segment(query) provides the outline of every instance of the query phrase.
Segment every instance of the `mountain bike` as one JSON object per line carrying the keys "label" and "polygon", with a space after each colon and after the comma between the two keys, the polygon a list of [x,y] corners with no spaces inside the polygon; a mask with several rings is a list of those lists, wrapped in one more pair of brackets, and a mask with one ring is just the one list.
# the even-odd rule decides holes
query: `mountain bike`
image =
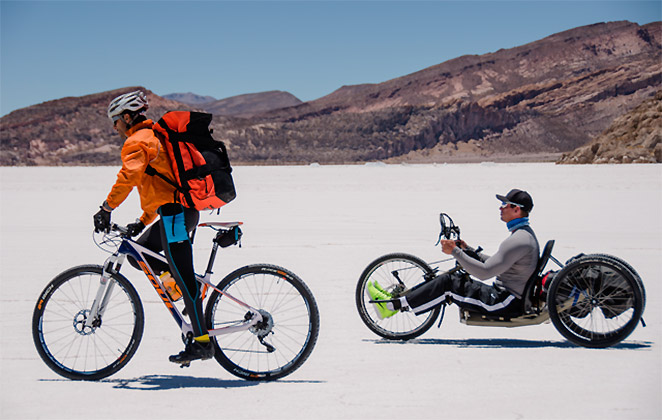
{"label": "mountain bike", "polygon": [[[184,310],[180,311],[175,302],[181,298],[157,276],[149,260],[166,262],[165,256],[145,248],[130,238],[125,227],[114,225],[99,241],[95,235],[97,245],[112,254],[103,265],[82,265],[65,271],[54,278],[41,293],[34,310],[32,322],[33,339],[39,355],[49,368],[64,377],[76,380],[97,380],[110,376],[126,366],[134,355],[142,339],[144,328],[144,313],[141,299],[131,282],[119,272],[127,256],[136,261],[181,330],[183,340],[191,339],[193,331]],[[207,222],[197,226],[216,230],[211,251],[204,275],[196,275],[206,301],[205,318],[217,362],[230,373],[245,380],[266,381],[279,379],[295,371],[307,360],[317,341],[320,323],[318,306],[311,291],[299,277],[285,268],[268,264],[253,264],[235,270],[215,285],[211,282],[212,270],[219,248],[240,244],[242,222]]]}
{"label": "mountain bike", "polygon": [[[562,263],[551,255],[555,240],[550,240],[546,244],[534,272],[528,280],[517,312],[508,316],[498,316],[459,307],[460,322],[472,326],[518,327],[546,323],[550,320],[561,335],[574,344],[594,348],[614,346],[632,333],[640,321],[645,328],[643,315],[646,299],[644,285],[638,273],[625,261],[617,257],[605,254],[580,254]],[[356,305],[361,319],[370,330],[383,338],[395,340],[408,340],[422,335],[432,327],[438,318],[440,327],[447,305],[453,303],[449,300],[418,316],[410,312],[400,311],[392,317],[381,319],[373,304],[383,302],[371,299],[367,291],[367,283],[376,281],[395,298],[406,295],[407,291],[423,282],[433,281],[440,271],[440,265],[455,258],[450,258],[429,263],[416,256],[404,253],[391,253],[378,258],[369,264],[360,275],[355,292]],[[439,238],[460,241],[460,229],[446,213],[440,213],[441,230]],[[468,275],[457,261],[447,272],[462,271]],[[561,269],[544,271],[550,259]]]}

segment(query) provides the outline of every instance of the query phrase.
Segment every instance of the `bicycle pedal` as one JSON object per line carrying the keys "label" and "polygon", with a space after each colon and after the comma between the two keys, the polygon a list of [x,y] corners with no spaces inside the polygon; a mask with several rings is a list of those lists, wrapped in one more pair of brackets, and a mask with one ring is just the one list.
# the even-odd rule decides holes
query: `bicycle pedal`
{"label": "bicycle pedal", "polygon": [[170,359],[170,362],[177,364],[181,367],[179,368],[190,367],[191,360],[183,361],[178,361]]}
{"label": "bicycle pedal", "polygon": [[378,303],[376,304],[383,303],[390,303],[395,301],[397,299],[380,300],[376,300],[372,299],[368,302],[372,304]]}

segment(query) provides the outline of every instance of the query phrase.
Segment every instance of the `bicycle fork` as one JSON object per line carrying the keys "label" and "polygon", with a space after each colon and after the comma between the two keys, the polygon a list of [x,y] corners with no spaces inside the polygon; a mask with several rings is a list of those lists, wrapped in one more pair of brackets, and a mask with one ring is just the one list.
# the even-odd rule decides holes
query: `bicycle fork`
{"label": "bicycle fork", "polygon": [[84,331],[93,331],[100,326],[101,326],[102,318],[114,289],[116,283],[112,280],[111,273],[112,267],[116,264],[121,265],[123,258],[113,254],[104,264],[102,274],[97,292],[89,312],[85,318],[84,327]]}

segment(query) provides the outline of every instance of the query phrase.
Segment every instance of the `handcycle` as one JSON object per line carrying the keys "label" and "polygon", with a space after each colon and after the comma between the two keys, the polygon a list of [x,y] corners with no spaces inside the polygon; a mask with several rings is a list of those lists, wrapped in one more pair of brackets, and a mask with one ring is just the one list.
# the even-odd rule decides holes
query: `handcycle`
{"label": "handcycle", "polygon": [[[546,244],[539,259],[536,269],[527,282],[518,311],[510,316],[498,316],[459,307],[460,322],[472,326],[517,327],[546,323],[550,320],[561,335],[576,345],[593,348],[603,348],[615,345],[630,335],[640,321],[645,328],[645,323],[642,317],[646,299],[643,283],[639,275],[628,263],[617,257],[605,254],[580,254],[570,259],[564,264],[551,255],[555,240],[550,240]],[[447,305],[452,303],[449,299],[426,313],[417,316],[410,312],[400,312],[391,317],[382,319],[377,313],[373,304],[381,302],[371,299],[367,291],[367,283],[376,281],[395,298],[405,295],[408,290],[423,282],[432,281],[438,274],[441,264],[455,259],[451,258],[429,263],[414,255],[403,253],[392,253],[377,258],[366,267],[360,276],[356,289],[355,298],[359,316],[371,331],[384,338],[394,340],[407,340],[418,337],[430,329],[441,314],[440,325]],[[460,229],[446,213],[440,213],[441,230],[439,238],[460,241]],[[544,269],[550,259],[561,269],[556,271]],[[449,271],[464,271],[458,262]]]}
{"label": "handcycle", "polygon": [[[192,327],[175,303],[181,296],[169,291],[149,263],[150,258],[166,262],[165,256],[143,247],[128,236],[126,227],[113,224],[100,240],[94,239],[98,246],[112,254],[103,265],[82,265],[65,271],[54,278],[41,293],[33,312],[32,325],[33,340],[40,356],[47,366],[61,376],[76,380],[98,380],[114,374],[126,365],[134,355],[142,339],[144,328],[144,313],[142,303],[134,285],[119,271],[127,256],[135,259],[179,327],[184,341],[192,337]],[[197,225],[215,230],[211,252],[204,275],[196,275],[206,301],[205,320],[215,351],[214,357],[220,365],[233,375],[250,381],[267,381],[279,379],[294,372],[307,360],[317,341],[320,323],[318,306],[311,291],[299,277],[287,269],[269,264],[251,264],[233,271],[215,285],[211,281],[212,269],[219,248],[241,243],[241,222],[208,222]]]}

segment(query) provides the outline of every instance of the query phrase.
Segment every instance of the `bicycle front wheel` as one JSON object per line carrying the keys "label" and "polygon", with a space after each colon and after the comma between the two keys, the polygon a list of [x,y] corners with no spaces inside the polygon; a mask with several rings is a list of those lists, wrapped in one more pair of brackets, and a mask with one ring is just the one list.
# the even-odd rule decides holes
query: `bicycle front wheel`
{"label": "bicycle front wheel", "polygon": [[382,319],[375,309],[367,292],[368,282],[376,282],[395,297],[400,296],[418,284],[431,280],[434,273],[427,263],[421,259],[412,255],[403,253],[394,253],[382,256],[368,265],[361,275],[357,284],[355,296],[356,304],[360,316],[365,325],[372,331],[381,337],[389,339],[406,340],[418,337],[432,327],[440,312],[439,306],[424,314],[417,316],[410,312],[399,312],[391,317]]}
{"label": "bicycle front wheel", "polygon": [[96,296],[101,283],[103,267],[94,265],[76,267],[63,272],[50,282],[41,294],[33,312],[32,327],[33,339],[38,353],[47,366],[61,376],[76,380],[99,380],[116,372],[126,365],[134,354],[142,338],[144,323],[144,314],[142,304],[134,287],[125,277],[117,273],[110,275],[104,295],[106,304],[101,316],[90,325],[86,325]]}
{"label": "bicycle front wheel", "polygon": [[215,347],[215,358],[227,371],[243,379],[265,381],[278,379],[290,374],[300,367],[307,359],[316,343],[319,331],[319,311],[312,293],[302,280],[291,272],[281,267],[270,265],[251,265],[239,269],[230,274],[219,283],[218,288],[222,294],[215,290],[211,295],[206,307],[207,326],[210,331],[243,323],[248,313],[247,308],[234,301],[238,300],[259,310],[264,320],[249,330],[211,337]]}

